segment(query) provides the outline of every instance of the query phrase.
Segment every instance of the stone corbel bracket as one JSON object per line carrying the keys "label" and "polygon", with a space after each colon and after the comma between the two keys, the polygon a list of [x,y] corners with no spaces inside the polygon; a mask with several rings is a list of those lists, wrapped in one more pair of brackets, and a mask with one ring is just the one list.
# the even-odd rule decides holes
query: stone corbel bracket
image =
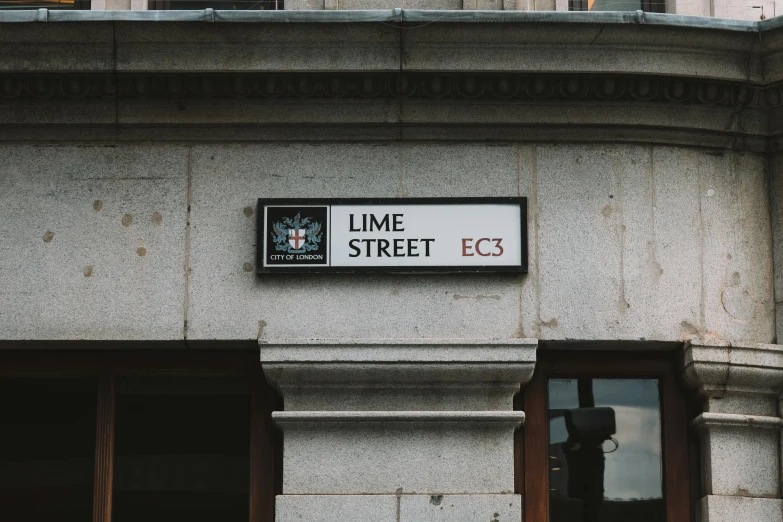
{"label": "stone corbel bracket", "polygon": [[731,344],[724,342],[711,342],[701,341],[691,343],[685,347],[683,367],[686,380],[700,391],[707,399],[706,411],[714,413],[766,416],[778,416],[777,399],[783,387],[783,345],[767,344]]}
{"label": "stone corbel bracket", "polygon": [[286,340],[260,343],[261,362],[268,380],[275,385],[284,397],[286,411],[320,410],[373,411],[402,411],[457,410],[492,411],[511,410],[513,395],[531,379],[535,365],[537,339],[492,340],[476,339],[386,339],[362,340],[309,339],[305,340]]}
{"label": "stone corbel bracket", "polygon": [[260,342],[260,357],[266,376],[284,396],[285,411],[272,414],[284,434],[283,495],[335,495],[434,494],[502,495],[510,499],[505,505],[513,504],[513,432],[523,424],[524,412],[513,411],[513,395],[532,378],[538,341],[531,339],[488,340],[458,339],[422,339],[332,340],[313,339]]}
{"label": "stone corbel bracket", "polygon": [[685,378],[706,397],[705,412],[692,421],[692,426],[698,430],[701,440],[703,497],[701,501],[702,520],[749,520],[782,521],[783,505],[780,499],[780,433],[783,423],[778,411],[778,398],[783,387],[783,346],[768,344],[734,344],[698,341],[686,346],[683,362]]}

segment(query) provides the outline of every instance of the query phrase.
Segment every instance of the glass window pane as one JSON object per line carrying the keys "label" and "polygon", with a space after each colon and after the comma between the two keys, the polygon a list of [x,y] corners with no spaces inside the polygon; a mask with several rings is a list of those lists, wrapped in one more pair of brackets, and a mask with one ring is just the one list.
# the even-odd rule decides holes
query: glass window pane
{"label": "glass window pane", "polygon": [[18,522],[81,522],[92,520],[94,462],[96,429],[97,385],[96,379],[68,378],[0,378],[0,396],[2,400],[2,415],[0,419],[0,520]]}
{"label": "glass window pane", "polygon": [[661,422],[659,381],[653,379],[552,379],[548,382],[550,490],[550,522],[665,522],[662,479]]}
{"label": "glass window pane", "polygon": [[249,515],[250,384],[246,378],[179,377],[118,378],[116,386],[115,469],[113,522],[169,522],[173,520],[229,522],[246,522]]}

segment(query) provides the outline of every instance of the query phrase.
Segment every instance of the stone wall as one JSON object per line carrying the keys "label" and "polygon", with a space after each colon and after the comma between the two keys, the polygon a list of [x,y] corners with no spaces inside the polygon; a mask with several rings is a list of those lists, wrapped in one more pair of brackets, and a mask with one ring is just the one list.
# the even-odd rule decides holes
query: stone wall
{"label": "stone wall", "polygon": [[781,156],[775,156],[771,162],[770,177],[771,186],[770,193],[774,254],[774,279],[777,325],[777,343],[783,342],[783,164]]}
{"label": "stone wall", "polygon": [[[70,146],[8,145],[0,147],[0,234],[10,246],[0,258],[0,337],[7,339],[66,339],[251,340],[260,338],[367,337],[447,338],[451,337],[682,341],[692,339],[770,343],[775,339],[772,238],[765,158],[747,153],[658,146],[613,145],[449,144],[290,144]],[[254,275],[256,197],[303,197],[526,196],[529,200],[529,275],[360,275],[291,277]]]}

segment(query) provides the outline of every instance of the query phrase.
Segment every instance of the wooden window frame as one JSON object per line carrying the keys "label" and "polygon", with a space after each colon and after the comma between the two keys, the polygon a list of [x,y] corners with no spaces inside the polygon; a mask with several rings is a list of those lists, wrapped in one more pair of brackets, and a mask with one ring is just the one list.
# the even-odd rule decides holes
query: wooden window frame
{"label": "wooden window frame", "polygon": [[97,377],[97,401],[95,461],[93,505],[93,522],[111,522],[113,485],[115,405],[115,379],[121,376],[242,376],[250,379],[251,387],[249,522],[274,522],[274,500],[280,486],[278,435],[271,419],[271,412],[280,408],[279,398],[264,378],[257,352],[195,352],[173,351],[153,353],[138,352],[76,352],[24,351],[0,351],[0,377]]}
{"label": "wooden window frame", "polygon": [[688,431],[688,397],[680,382],[676,368],[676,356],[672,353],[644,353],[549,350],[539,350],[534,376],[529,385],[515,400],[516,408],[525,411],[525,425],[517,434],[515,442],[515,485],[518,492],[524,495],[524,522],[549,522],[549,437],[547,381],[551,378],[640,378],[659,379],[661,384],[661,399],[663,495],[667,522],[689,522],[693,519],[691,490],[698,488],[698,462],[694,438]]}

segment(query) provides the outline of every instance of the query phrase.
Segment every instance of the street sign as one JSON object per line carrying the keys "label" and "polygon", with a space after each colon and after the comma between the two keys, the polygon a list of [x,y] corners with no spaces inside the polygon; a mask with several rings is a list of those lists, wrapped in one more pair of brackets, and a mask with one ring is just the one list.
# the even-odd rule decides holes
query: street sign
{"label": "street sign", "polygon": [[414,198],[407,199],[258,199],[257,273],[261,274],[280,273],[327,273],[392,272],[419,273],[444,272],[527,272],[527,198]]}

